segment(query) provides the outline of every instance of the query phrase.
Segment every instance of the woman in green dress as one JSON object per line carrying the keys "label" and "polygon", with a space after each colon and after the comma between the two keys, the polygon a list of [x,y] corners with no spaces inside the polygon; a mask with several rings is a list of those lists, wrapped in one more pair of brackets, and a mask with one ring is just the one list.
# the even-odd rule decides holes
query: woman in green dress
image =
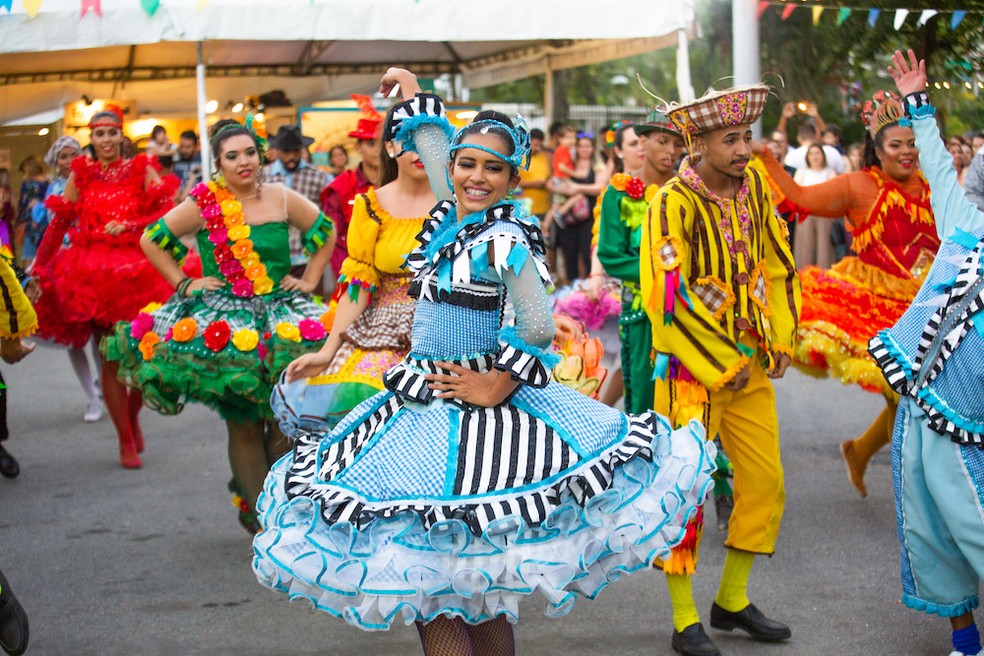
{"label": "woman in green dress", "polygon": [[[108,358],[120,362],[119,375],[127,384],[142,390],[146,404],[164,414],[177,414],[189,399],[216,409],[227,425],[236,504],[244,527],[255,532],[255,515],[252,510],[269,467],[289,446],[273,422],[269,401],[272,386],[289,362],[303,353],[319,349],[327,334],[321,320],[326,309],[308,296],[321,277],[336,242],[332,224],[309,200],[280,184],[261,184],[259,174],[266,143],[264,135],[231,120],[220,121],[212,128],[211,144],[217,173],[211,181],[197,185],[187,199],[146,230],[140,244],[150,261],[175,288],[176,294],[162,306],[149,306],[132,321],[118,323],[106,346]],[[299,228],[311,257],[302,278],[291,277],[287,226]],[[202,258],[203,278],[187,278],[179,266],[188,250],[179,238],[193,234]]]}

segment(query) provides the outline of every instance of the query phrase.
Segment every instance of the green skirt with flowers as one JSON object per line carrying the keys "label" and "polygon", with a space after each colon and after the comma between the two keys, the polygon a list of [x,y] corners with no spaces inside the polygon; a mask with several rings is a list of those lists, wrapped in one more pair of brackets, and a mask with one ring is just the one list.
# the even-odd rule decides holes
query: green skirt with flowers
{"label": "green skirt with flowers", "polygon": [[175,296],[163,305],[150,304],[130,322],[118,322],[112,333],[103,340],[101,348],[107,360],[119,363],[119,378],[127,385],[142,392],[145,404],[163,414],[178,414],[187,401],[200,402],[218,411],[224,420],[257,421],[272,418],[269,401],[273,385],[290,361],[305,353],[316,351],[322,346],[327,335],[322,320],[326,308],[302,293],[279,291],[250,298],[241,298],[222,288],[189,298]]}

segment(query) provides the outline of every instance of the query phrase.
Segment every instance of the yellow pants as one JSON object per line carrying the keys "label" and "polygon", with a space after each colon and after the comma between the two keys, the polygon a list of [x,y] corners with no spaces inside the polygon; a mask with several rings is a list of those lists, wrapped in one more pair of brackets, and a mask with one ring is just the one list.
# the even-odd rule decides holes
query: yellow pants
{"label": "yellow pants", "polygon": [[727,547],[756,554],[773,554],[784,506],[785,492],[780,454],[778,425],[774,389],[762,365],[756,357],[751,365],[751,375],[746,388],[736,392],[725,389],[708,394],[699,383],[664,379],[656,381],[655,410],[682,424],[691,417],[699,418],[705,426],[709,439],[718,434],[734,469],[734,508],[728,529]]}

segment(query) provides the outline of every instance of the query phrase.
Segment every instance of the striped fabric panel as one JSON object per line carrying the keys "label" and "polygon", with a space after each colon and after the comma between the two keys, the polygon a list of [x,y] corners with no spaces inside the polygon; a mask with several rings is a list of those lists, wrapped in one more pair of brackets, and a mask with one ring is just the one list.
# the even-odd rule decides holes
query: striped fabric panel
{"label": "striped fabric panel", "polygon": [[550,382],[550,374],[544,365],[536,356],[524,352],[512,346],[507,344],[502,349],[495,365],[497,370],[509,372],[513,380],[519,381],[534,388],[543,388]]}

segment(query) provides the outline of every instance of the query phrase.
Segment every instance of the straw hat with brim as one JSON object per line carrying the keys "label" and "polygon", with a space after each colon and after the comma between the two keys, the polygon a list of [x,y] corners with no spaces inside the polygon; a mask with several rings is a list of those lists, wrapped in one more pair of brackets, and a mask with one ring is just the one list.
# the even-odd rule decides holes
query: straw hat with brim
{"label": "straw hat with brim", "polygon": [[380,132],[382,121],[380,118],[359,118],[356,129],[348,133],[348,137],[366,141],[374,139],[380,136]]}
{"label": "straw hat with brim", "polygon": [[658,108],[654,108],[647,116],[645,122],[636,124],[632,126],[635,132],[639,136],[657,131],[680,135],[680,129],[675,125],[672,122],[664,111]]}
{"label": "straw hat with brim", "polygon": [[274,138],[270,140],[270,146],[279,150],[286,151],[306,149],[314,143],[314,139],[309,137],[304,137],[297,126],[281,126]]}
{"label": "straw hat with brim", "polygon": [[695,136],[718,129],[752,124],[762,115],[769,92],[769,86],[762,84],[748,86],[720,91],[713,91],[700,98],[690,102],[670,107],[667,113],[671,121],[686,135]]}

